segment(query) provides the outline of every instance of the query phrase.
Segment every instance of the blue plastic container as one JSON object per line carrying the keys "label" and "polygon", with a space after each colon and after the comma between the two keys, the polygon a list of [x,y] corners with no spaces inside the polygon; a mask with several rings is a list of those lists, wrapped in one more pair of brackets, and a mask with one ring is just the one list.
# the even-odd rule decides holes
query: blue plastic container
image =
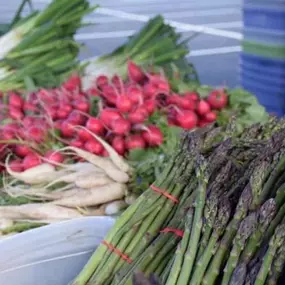
{"label": "blue plastic container", "polygon": [[285,46],[285,28],[284,26],[284,31],[279,31],[267,29],[260,29],[248,27],[244,27],[243,32],[243,34],[244,40],[254,42],[266,44],[269,43],[275,45],[280,45]]}
{"label": "blue plastic container", "polygon": [[282,1],[280,4],[273,2],[269,0],[267,4],[259,3],[249,4],[245,3],[243,11],[244,21],[244,27],[253,28],[257,28],[273,30],[284,32],[285,26],[285,6]]}
{"label": "blue plastic container", "polygon": [[240,82],[242,87],[256,95],[259,102],[264,105],[268,112],[273,112],[280,116],[285,114],[285,0],[244,0],[243,15],[244,22],[243,35],[243,51],[240,57]]}

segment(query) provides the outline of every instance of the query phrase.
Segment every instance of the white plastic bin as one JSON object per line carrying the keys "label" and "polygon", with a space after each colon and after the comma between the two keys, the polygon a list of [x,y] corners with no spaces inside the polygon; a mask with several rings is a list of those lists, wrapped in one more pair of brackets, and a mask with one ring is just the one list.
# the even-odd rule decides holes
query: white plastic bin
{"label": "white plastic bin", "polygon": [[91,255],[107,233],[114,223],[114,219],[107,217],[86,217],[46,226],[19,234],[0,241],[0,284],[11,285],[67,285],[80,271],[86,263]]}

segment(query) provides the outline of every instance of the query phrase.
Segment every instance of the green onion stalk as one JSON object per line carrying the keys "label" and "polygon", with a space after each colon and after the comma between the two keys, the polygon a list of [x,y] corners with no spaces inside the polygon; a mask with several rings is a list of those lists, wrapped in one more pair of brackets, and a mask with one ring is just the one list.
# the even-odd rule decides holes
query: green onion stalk
{"label": "green onion stalk", "polygon": [[80,69],[80,64],[77,58],[80,48],[79,44],[75,42],[74,36],[79,27],[83,26],[82,19],[85,15],[93,11],[97,6],[91,7],[88,1],[84,0],[53,0],[44,10],[34,12],[29,16],[14,23],[11,30],[0,38],[0,91],[4,93],[10,90],[17,89],[25,89],[26,86],[25,81],[27,78],[39,87],[54,87],[66,79],[60,76],[75,69]]}

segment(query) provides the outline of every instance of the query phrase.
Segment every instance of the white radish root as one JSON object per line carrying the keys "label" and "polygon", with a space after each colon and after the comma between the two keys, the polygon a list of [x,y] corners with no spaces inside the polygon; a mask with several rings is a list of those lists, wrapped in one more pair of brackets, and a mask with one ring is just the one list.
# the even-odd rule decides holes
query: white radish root
{"label": "white radish root", "polygon": [[[52,203],[63,206],[68,207],[85,207],[99,205],[111,201],[121,199],[123,199],[126,188],[126,184],[114,183],[106,185],[92,189],[85,190],[79,191],[75,194],[68,197],[57,200]],[[68,191],[61,193],[64,195],[69,195]]]}
{"label": "white radish root", "polygon": [[0,206],[0,216],[4,219],[9,219],[14,221],[27,219],[34,220],[65,220],[82,217],[83,215],[76,210],[63,207],[49,203],[27,204],[16,206]]}
{"label": "white radish root", "polygon": [[95,134],[86,128],[82,126],[76,126],[76,128],[80,128],[85,130],[97,140],[101,143],[108,153],[110,157],[110,158],[116,167],[118,167],[118,169],[124,172],[128,172],[130,171],[130,167],[118,153],[104,140],[100,137]]}
{"label": "white radish root", "polygon": [[63,174],[45,186],[45,188],[48,188],[56,184],[57,183],[63,182],[66,183],[74,183],[80,176],[85,175],[89,175],[93,174],[94,176],[98,174],[99,175],[103,174],[104,173],[102,170],[98,170],[95,168],[94,168],[92,164],[90,164],[92,167],[85,168],[76,172],[69,173],[63,170],[64,171],[60,173]]}
{"label": "white radish root", "polygon": [[15,178],[28,184],[39,184],[49,182],[56,178],[56,173],[55,169],[52,165],[45,163],[35,167],[26,170],[22,172],[14,172],[10,167],[8,163],[8,159],[7,158],[5,165],[6,169],[9,174]]}
{"label": "white radish root", "polygon": [[93,188],[99,186],[101,186],[112,183],[113,182],[109,177],[104,174],[94,175],[90,174],[85,174],[78,177],[77,178],[75,182],[74,182],[76,186],[81,188],[88,189]]}
{"label": "white radish root", "polygon": [[124,200],[116,200],[118,201],[113,201],[102,205],[101,207],[104,209],[105,215],[114,215],[119,213],[119,212],[127,207],[127,205]]}
{"label": "white radish root", "polygon": [[107,175],[112,179],[115,181],[120,183],[124,183],[128,182],[129,178],[128,174],[120,170],[109,160],[99,156],[90,153],[81,149],[75,147],[69,146],[65,147],[61,150],[71,150],[73,151],[79,156],[103,170],[104,170]]}
{"label": "white radish root", "polygon": [[0,231],[10,227],[13,226],[13,220],[9,219],[0,218]]}

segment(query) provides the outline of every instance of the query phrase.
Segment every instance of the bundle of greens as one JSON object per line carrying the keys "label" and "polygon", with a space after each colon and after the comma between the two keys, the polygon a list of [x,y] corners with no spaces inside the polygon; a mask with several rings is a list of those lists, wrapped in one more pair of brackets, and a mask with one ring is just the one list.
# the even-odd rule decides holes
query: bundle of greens
{"label": "bundle of greens", "polygon": [[66,77],[73,70],[79,67],[79,63],[77,57],[80,46],[74,39],[74,35],[78,29],[83,25],[82,18],[97,7],[90,7],[89,2],[85,0],[53,0],[44,10],[31,13],[28,17],[18,20],[12,25],[12,29],[0,38],[0,91],[5,92],[10,90],[21,89],[25,88],[27,84],[42,87],[51,87],[58,86]]}
{"label": "bundle of greens", "polygon": [[189,39],[181,40],[182,35],[176,32],[174,28],[164,22],[163,16],[158,15],[147,22],[139,32],[129,38],[127,42],[109,54],[100,57],[93,62],[90,63],[86,70],[87,82],[89,77],[94,78],[94,76],[104,75],[111,76],[117,74],[123,77],[127,77],[127,61],[130,59],[140,66],[150,66],[155,71],[161,67],[166,72],[167,76],[173,75],[173,69],[179,69],[185,79],[197,82],[198,78],[196,71],[192,64],[188,63],[186,56],[189,52],[188,43]]}
{"label": "bundle of greens", "polygon": [[250,127],[240,135],[236,135],[235,124],[231,123],[225,128],[209,128],[188,133],[184,133],[180,144],[160,176],[144,194],[139,197],[136,202],[125,211],[79,275],[74,280],[73,285],[93,285],[158,284],[153,278],[143,283],[145,278],[136,276],[136,272],[143,272],[146,277],[154,275],[160,278],[161,284],[174,285],[200,285],[250,285],[277,284],[285,263],[285,205],[285,176],[283,172],[285,165],[285,121],[272,118],[263,125],[257,124]]}

